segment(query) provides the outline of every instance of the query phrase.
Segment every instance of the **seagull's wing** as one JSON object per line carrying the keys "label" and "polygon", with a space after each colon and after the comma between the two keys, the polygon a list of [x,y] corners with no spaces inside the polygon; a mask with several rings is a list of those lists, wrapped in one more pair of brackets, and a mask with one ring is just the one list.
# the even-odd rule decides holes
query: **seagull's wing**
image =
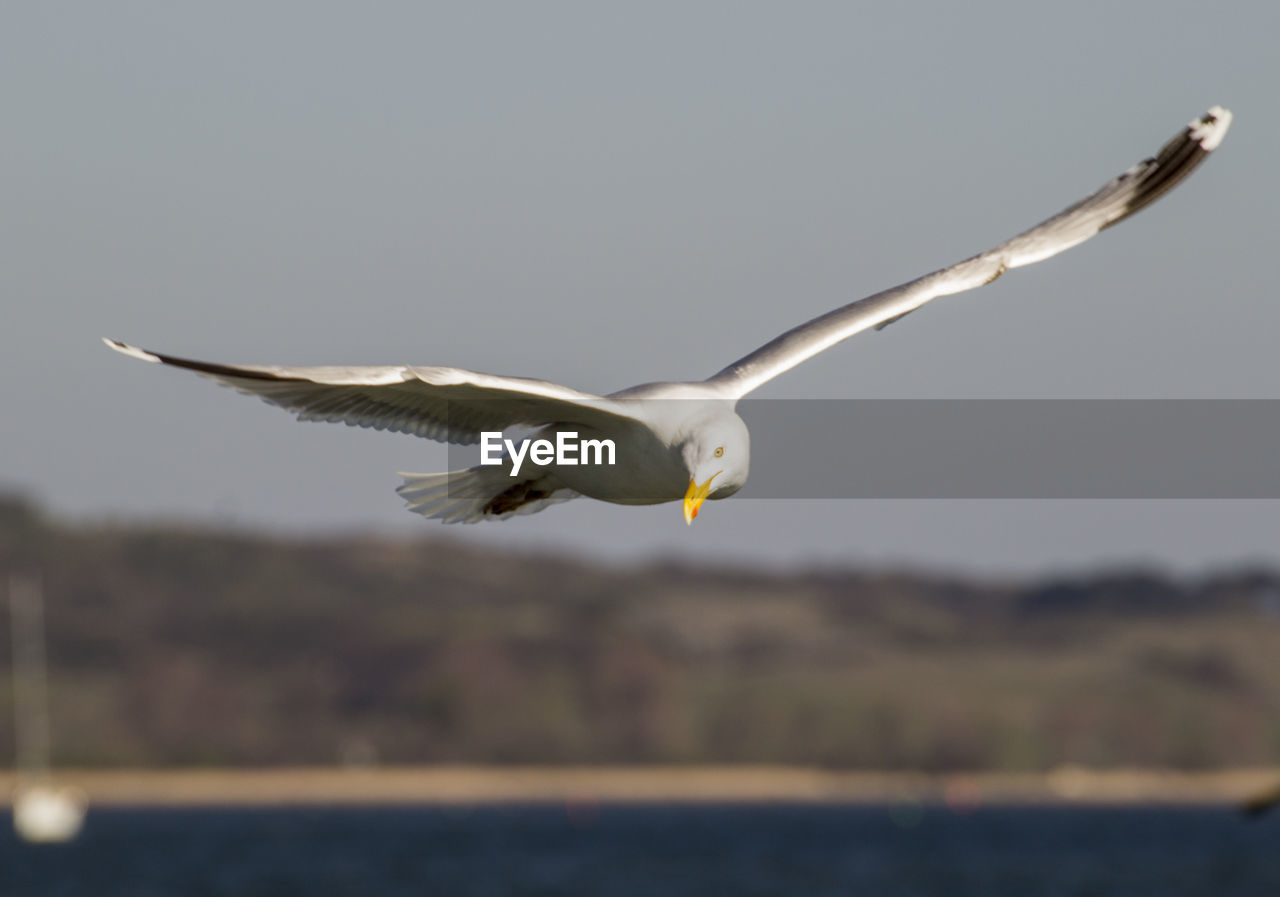
{"label": "seagull's wing", "polygon": [[1091,195],[1023,233],[983,253],[920,278],[844,306],[790,330],[711,377],[706,381],[736,399],[820,352],[866,329],[882,328],[938,297],[963,292],[992,282],[1008,270],[1047,259],[1086,240],[1106,228],[1125,219],[1168,192],[1200,164],[1219,145],[1231,122],[1231,112],[1216,105],[1167,143],[1156,156],[1138,163]]}
{"label": "seagull's wing", "polygon": [[297,367],[227,365],[197,361],[149,352],[115,340],[103,339],[110,348],[135,358],[187,369],[296,413],[298,420],[325,421],[411,434],[445,442],[470,445],[479,442],[481,432],[560,422],[604,427],[630,417],[624,404],[545,381],[492,375],[448,367],[423,366]]}

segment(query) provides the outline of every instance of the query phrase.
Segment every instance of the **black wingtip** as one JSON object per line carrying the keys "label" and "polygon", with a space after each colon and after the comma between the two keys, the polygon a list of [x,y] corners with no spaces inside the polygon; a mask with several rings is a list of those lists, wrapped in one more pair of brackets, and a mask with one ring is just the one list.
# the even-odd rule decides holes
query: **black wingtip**
{"label": "black wingtip", "polygon": [[1108,222],[1104,228],[1112,226],[1133,215],[1169,192],[1196,169],[1222,141],[1232,121],[1230,110],[1214,105],[1202,116],[1192,121],[1176,136],[1165,144],[1156,156],[1146,159],[1121,177],[1138,177],[1137,188],[1121,214]]}
{"label": "black wingtip", "polygon": [[288,381],[299,381],[303,378],[282,376],[263,370],[206,362],[151,352],[114,339],[104,337],[103,342],[111,349],[134,358],[152,363],[159,363],[217,377],[245,380]]}
{"label": "black wingtip", "polygon": [[144,361],[151,363],[158,363],[164,361],[161,357],[142,349],[111,338],[103,337],[102,340],[108,347],[122,354]]}

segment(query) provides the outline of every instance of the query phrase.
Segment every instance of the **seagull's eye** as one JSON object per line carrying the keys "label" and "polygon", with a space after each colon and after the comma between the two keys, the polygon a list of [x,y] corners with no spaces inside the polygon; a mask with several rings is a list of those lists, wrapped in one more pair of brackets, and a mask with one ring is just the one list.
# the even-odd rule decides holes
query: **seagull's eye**
{"label": "seagull's eye", "polygon": [[714,457],[719,458],[723,456],[724,450],[723,446],[720,446],[715,449],[714,453]]}

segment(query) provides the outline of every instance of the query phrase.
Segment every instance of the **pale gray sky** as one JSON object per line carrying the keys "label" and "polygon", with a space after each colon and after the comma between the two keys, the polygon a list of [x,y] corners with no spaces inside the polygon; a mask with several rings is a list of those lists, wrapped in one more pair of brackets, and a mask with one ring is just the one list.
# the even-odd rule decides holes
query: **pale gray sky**
{"label": "pale gray sky", "polygon": [[709,506],[690,529],[675,505],[635,510],[580,500],[522,520],[447,530],[403,511],[394,471],[443,469],[445,448],[408,437],[310,424],[182,373],[123,360],[96,341],[102,334],[198,359],[268,363],[431,363],[545,378],[601,393],[645,380],[702,377],[811,315],[961,258],[1042,219],[1141,158],[1215,102],[1237,115],[1222,149],[1174,194],[1095,241],[978,292],[943,300],[882,333],[859,336],[770,384],[759,397],[1280,397],[1280,304],[1275,291],[1280,4],[1143,3],[764,3],[524,4],[114,3],[8,4],[0,17],[1,279],[6,339],[0,362],[0,485],[26,492],[69,519],[180,517],[302,532],[357,528],[440,533],[495,546],[551,547],[610,557],[751,558],[783,564],[908,561],[938,567],[1021,571],[1135,559],[1196,569],[1246,558],[1280,561],[1280,502],[730,501]]}

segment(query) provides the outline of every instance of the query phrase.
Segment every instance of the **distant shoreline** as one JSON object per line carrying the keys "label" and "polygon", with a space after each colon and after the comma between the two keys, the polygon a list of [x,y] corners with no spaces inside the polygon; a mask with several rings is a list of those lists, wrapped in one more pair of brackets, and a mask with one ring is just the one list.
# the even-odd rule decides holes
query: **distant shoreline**
{"label": "distant shoreline", "polygon": [[[1098,770],[1069,766],[1046,773],[956,773],[938,774],[831,770],[769,766],[640,767],[517,767],[433,766],[429,767],[204,769],[186,770],[122,769],[57,771],[54,784],[82,789],[94,806],[134,806],[447,805],[553,802],[571,806],[601,803],[742,803],[765,802],[899,804],[907,803],[942,804],[962,812],[986,804],[1238,804],[1280,784],[1280,767],[1230,769],[1200,772],[1147,769]],[[9,801],[17,783],[13,773],[0,774],[0,800]]]}

